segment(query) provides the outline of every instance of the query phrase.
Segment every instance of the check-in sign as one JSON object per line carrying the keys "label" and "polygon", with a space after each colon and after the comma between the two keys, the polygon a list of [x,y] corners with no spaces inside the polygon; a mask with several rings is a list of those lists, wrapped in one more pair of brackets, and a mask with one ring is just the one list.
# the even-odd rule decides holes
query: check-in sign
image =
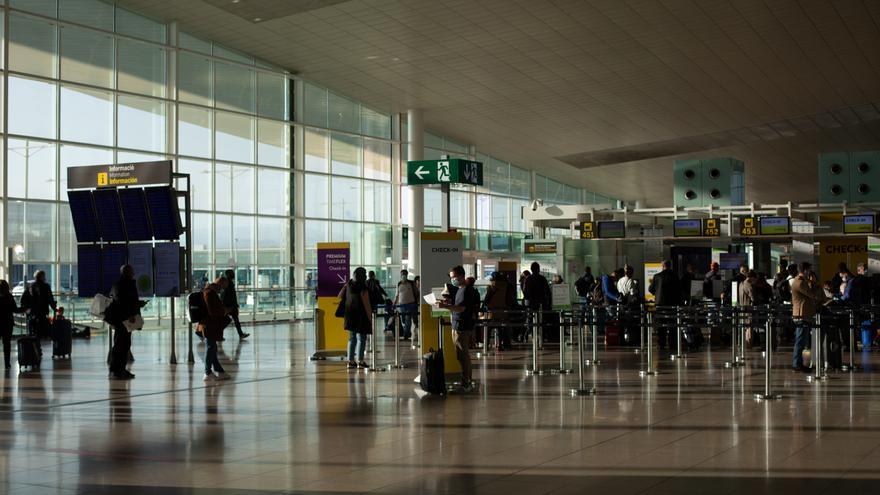
{"label": "check-in sign", "polygon": [[481,162],[455,158],[457,159],[408,161],[407,173],[408,183],[412,185],[437,184],[449,183],[481,186],[483,182],[483,166]]}

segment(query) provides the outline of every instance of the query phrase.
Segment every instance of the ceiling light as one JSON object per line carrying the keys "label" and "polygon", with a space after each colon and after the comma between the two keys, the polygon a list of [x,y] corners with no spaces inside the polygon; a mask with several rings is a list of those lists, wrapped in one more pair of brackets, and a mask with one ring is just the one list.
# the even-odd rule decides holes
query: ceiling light
{"label": "ceiling light", "polygon": [[241,1],[239,0],[232,0],[232,1],[233,4],[237,4]]}
{"label": "ceiling light", "polygon": [[252,20],[255,22],[259,22],[263,19],[259,17],[257,17]]}

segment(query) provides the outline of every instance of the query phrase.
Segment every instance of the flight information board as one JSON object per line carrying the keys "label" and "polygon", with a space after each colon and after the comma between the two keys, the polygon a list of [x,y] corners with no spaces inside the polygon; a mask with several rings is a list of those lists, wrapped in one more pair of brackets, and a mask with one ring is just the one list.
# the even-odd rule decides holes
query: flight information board
{"label": "flight information board", "polygon": [[844,234],[871,234],[875,232],[875,216],[870,214],[866,215],[848,215],[844,216]]}
{"label": "flight information board", "polygon": [[625,236],[626,226],[624,221],[603,221],[598,223],[598,238],[624,238]]}
{"label": "flight information board", "polygon": [[104,242],[123,242],[127,240],[120,206],[118,192],[114,189],[103,189],[93,191],[95,210],[97,215],[101,236]]}
{"label": "flight information board", "polygon": [[144,189],[140,188],[130,188],[126,189],[119,189],[118,192],[120,201],[128,239],[130,241],[147,241],[152,240],[152,231],[147,211]]}
{"label": "flight information board", "polygon": [[760,235],[791,235],[791,221],[790,217],[759,217],[759,231]]}
{"label": "flight information board", "polygon": [[702,237],[702,220],[698,219],[679,219],[674,221],[673,226],[673,231],[674,237]]}
{"label": "flight information board", "polygon": [[101,238],[91,192],[89,191],[68,191],[69,206],[76,236],[78,242],[98,242]]}
{"label": "flight information board", "polygon": [[178,240],[181,232],[180,225],[180,218],[176,195],[174,189],[169,187],[157,187],[155,188],[146,188],[145,190],[149,213],[155,239],[160,240]]}
{"label": "flight information board", "polygon": [[86,244],[77,246],[77,263],[78,297],[94,297],[101,289],[101,251],[99,246]]}
{"label": "flight information board", "polygon": [[101,283],[99,292],[108,296],[113,285],[118,279],[120,275],[120,270],[123,265],[127,263],[127,247],[124,245],[107,245],[103,247],[101,255]]}

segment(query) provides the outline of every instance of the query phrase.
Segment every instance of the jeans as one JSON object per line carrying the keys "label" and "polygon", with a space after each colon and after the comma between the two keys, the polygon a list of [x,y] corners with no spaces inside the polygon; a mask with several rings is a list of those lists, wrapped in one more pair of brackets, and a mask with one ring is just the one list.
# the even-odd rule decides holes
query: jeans
{"label": "jeans", "polygon": [[453,339],[455,346],[456,356],[462,368],[462,384],[465,385],[472,381],[472,367],[469,352],[470,343],[473,337],[473,332],[469,331],[465,331],[461,332],[457,331],[453,331]]}
{"label": "jeans", "polygon": [[215,372],[221,373],[226,372],[218,360],[218,350],[217,341],[211,338],[206,338],[205,373],[207,375],[212,373],[212,367]]}
{"label": "jeans", "polygon": [[122,323],[113,325],[114,331],[114,343],[111,354],[110,372],[115,373],[121,373],[125,372],[131,347],[131,334]]}
{"label": "jeans", "polygon": [[418,306],[414,302],[409,304],[404,304],[398,305],[398,311],[400,312],[401,324],[401,333],[400,337],[408,338],[412,338],[412,325],[414,317],[416,317],[418,312]]}
{"label": "jeans", "polygon": [[[347,350],[348,361],[352,362],[355,361],[360,362],[364,360],[364,356],[368,334],[359,333],[357,332],[349,331],[350,335]],[[355,354],[357,354],[357,359],[355,359]]]}
{"label": "jeans", "polygon": [[245,333],[242,331],[241,322],[240,324],[239,314],[237,310],[233,311],[235,312],[230,313],[230,316],[236,328],[238,334],[240,337]]}
{"label": "jeans", "polygon": [[793,368],[798,368],[803,367],[803,363],[802,352],[809,344],[811,333],[811,328],[808,321],[798,320],[795,323],[796,327],[795,332],[795,340],[793,354],[793,360],[792,364]]}

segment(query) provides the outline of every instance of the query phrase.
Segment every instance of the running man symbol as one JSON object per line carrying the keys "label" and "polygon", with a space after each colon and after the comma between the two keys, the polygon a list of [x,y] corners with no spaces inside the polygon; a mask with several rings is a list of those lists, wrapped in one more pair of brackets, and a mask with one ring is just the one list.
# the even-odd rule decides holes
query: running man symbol
{"label": "running man symbol", "polygon": [[450,178],[449,161],[439,161],[438,164],[437,174],[438,178],[438,182],[450,182]]}

